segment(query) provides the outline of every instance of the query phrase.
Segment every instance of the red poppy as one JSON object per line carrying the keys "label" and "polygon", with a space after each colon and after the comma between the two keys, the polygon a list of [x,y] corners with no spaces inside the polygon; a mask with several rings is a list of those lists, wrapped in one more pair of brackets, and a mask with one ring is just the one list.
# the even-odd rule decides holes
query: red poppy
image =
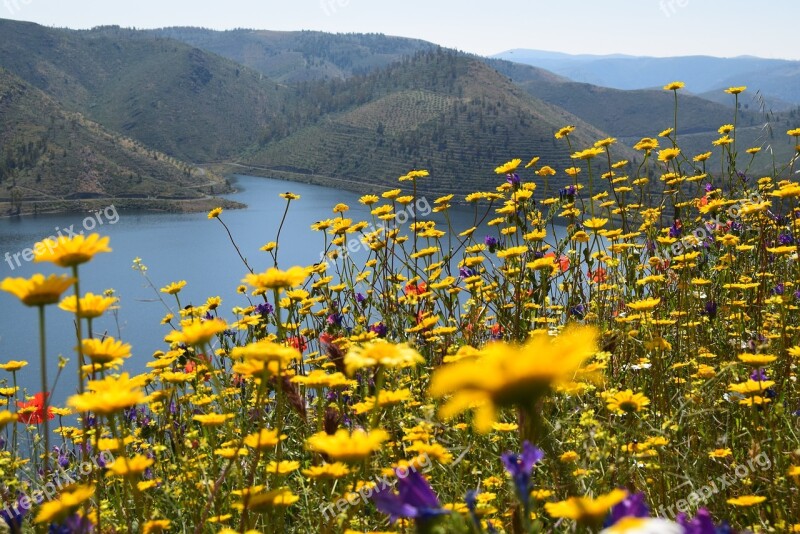
{"label": "red poppy", "polygon": [[562,273],[568,270],[570,266],[570,261],[568,257],[561,254],[556,261],[555,258],[555,253],[551,251],[545,254],[544,257],[554,258],[554,262],[557,262]]}
{"label": "red poppy", "polygon": [[592,282],[599,283],[603,283],[607,281],[607,273],[605,269],[601,267],[599,267],[593,271],[588,271],[587,275],[591,280]]}
{"label": "red poppy", "polygon": [[306,339],[302,337],[289,337],[287,340],[288,344],[302,353],[306,351],[307,345]]}
{"label": "red poppy", "polygon": [[427,284],[424,282],[420,282],[417,284],[410,282],[405,285],[405,295],[419,295],[425,293],[427,290]]}
{"label": "red poppy", "polygon": [[[25,424],[41,424],[44,419],[44,406],[46,397],[50,394],[40,392],[35,395],[33,400],[24,402],[17,401],[17,405],[19,409],[18,414],[18,421]],[[48,420],[51,420],[55,417],[50,406],[48,406],[47,411]]]}
{"label": "red poppy", "polygon": [[325,344],[331,344],[335,341],[336,337],[335,336],[331,334],[326,332],[322,332],[319,337],[319,339],[320,343]]}

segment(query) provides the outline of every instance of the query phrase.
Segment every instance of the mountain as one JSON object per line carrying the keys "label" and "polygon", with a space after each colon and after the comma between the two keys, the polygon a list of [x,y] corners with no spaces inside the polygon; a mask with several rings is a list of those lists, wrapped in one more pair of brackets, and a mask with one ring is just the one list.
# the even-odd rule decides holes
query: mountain
{"label": "mountain", "polygon": [[218,31],[196,28],[174,27],[148,31],[146,33],[176,40],[219,55],[251,68],[277,81],[288,83],[331,78],[345,79],[354,75],[365,74],[388,65],[417,52],[436,48],[434,44],[421,40],[375,34],[333,34],[311,31],[284,32],[260,30],[244,30]]}
{"label": "mountain", "polygon": [[0,20],[0,66],[50,95],[72,111],[80,112],[109,129],[122,133],[174,157],[199,162],[233,157],[245,146],[256,143],[267,134],[278,116],[284,121],[295,119],[290,90],[252,70],[216,55],[170,39],[141,35],[136,38],[110,35],[105,30],[77,31],[48,28],[29,23]]}
{"label": "mountain", "polygon": [[106,129],[77,113],[65,110],[46,94],[5,70],[0,70],[0,214],[6,215],[23,212],[84,209],[90,204],[106,206],[113,201],[117,207],[147,207],[152,209],[179,210],[204,207],[210,202],[218,203],[220,199],[209,199],[208,194],[229,190],[224,180]]}
{"label": "mountain", "polygon": [[[397,178],[410,170],[423,168],[431,172],[432,178],[420,182],[419,187],[431,194],[467,193],[479,190],[493,190],[501,181],[487,166],[487,162],[499,164],[516,157],[525,159],[540,156],[543,164],[552,165],[562,172],[551,183],[555,188],[567,182],[562,170],[575,164],[565,142],[554,139],[554,133],[564,125],[573,124],[579,126],[572,138],[574,150],[586,148],[606,134],[565,111],[527,94],[481,60],[448,49],[417,53],[413,58],[369,75],[331,83],[327,97],[359,102],[327,115],[315,123],[246,156],[241,162],[258,172],[364,191],[364,184],[387,188],[398,187]],[[623,146],[615,151],[618,157],[633,159],[637,155]],[[316,99],[324,103],[326,94],[318,94]]]}
{"label": "mountain", "polygon": [[579,82],[619,89],[635,89],[658,88],[674,80],[680,80],[686,83],[687,89],[697,94],[713,91],[717,92],[728,87],[745,85],[751,88],[750,97],[758,91],[765,97],[800,106],[800,61],[769,59],[746,56],[731,58],[721,58],[705,56],[690,56],[665,58],[622,56],[603,56],[556,54],[532,50],[517,49],[498,54],[492,57],[540,67]]}

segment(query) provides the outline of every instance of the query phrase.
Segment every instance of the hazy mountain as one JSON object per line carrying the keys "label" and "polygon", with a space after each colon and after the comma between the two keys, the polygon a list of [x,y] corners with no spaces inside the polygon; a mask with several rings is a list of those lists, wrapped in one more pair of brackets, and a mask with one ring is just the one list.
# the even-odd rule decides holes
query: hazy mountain
{"label": "hazy mountain", "polygon": [[289,82],[334,78],[342,79],[358,74],[364,74],[383,67],[419,51],[434,49],[436,45],[420,40],[376,34],[333,34],[309,31],[283,32],[260,30],[244,30],[218,31],[196,28],[174,27],[149,31],[148,33],[181,41],[195,47],[212,52],[254,69],[275,80]]}
{"label": "hazy mountain", "polygon": [[694,56],[663,58],[624,56],[608,56],[572,55],[521,49],[499,53],[494,57],[544,68],[576,81],[618,89],[633,89],[656,88],[675,80],[685,81],[688,90],[694,93],[702,93],[721,90],[728,87],[746,85],[751,89],[751,96],[758,90],[766,97],[785,101],[795,105],[800,104],[800,61],[769,59],[746,56],[731,58],[720,58],[705,56]]}

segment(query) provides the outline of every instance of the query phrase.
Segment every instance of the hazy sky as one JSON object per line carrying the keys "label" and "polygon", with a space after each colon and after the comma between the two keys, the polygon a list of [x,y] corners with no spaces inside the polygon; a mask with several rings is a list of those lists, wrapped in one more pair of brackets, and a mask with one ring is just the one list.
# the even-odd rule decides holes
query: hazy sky
{"label": "hazy sky", "polygon": [[146,28],[181,25],[223,29],[240,27],[276,30],[310,29],[331,32],[374,32],[418,38],[470,52],[487,55],[514,48],[532,48],[573,53],[620,53],[661,56],[701,54],[729,57],[739,55],[800,59],[800,46],[796,45],[797,22],[800,18],[800,0],[415,0],[89,0],[0,0],[0,17],[31,21],[50,26],[81,28],[110,24]]}

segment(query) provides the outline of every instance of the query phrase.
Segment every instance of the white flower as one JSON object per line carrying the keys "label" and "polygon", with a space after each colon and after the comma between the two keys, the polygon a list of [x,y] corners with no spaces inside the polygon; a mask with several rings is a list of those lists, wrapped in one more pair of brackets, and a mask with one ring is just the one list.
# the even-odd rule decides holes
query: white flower
{"label": "white flower", "polygon": [[641,518],[627,517],[622,519],[613,525],[601,531],[601,534],[683,534],[684,530],[681,526],[676,523],[664,519],[656,518]]}

